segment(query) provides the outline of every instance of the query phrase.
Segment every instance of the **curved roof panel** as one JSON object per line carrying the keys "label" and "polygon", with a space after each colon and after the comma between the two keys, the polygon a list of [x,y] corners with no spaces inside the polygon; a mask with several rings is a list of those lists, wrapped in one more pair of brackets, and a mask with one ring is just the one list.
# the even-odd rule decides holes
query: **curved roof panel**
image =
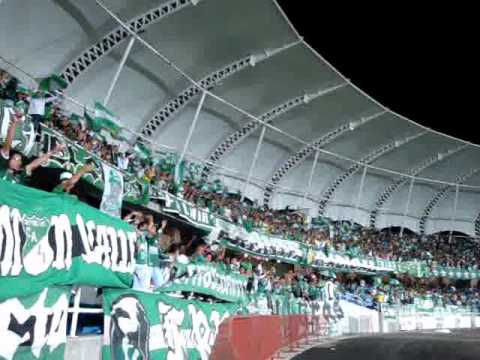
{"label": "curved roof panel", "polygon": [[[274,1],[242,0],[102,0],[103,4],[135,29],[138,35],[195,80],[203,83],[208,91],[245,111],[240,111],[208,95],[203,106],[187,155],[199,160],[210,159],[221,144],[222,150],[211,176],[221,176],[232,189],[242,189],[264,125],[253,118],[263,116],[269,122],[247,194],[262,203],[266,187],[271,186],[271,206],[292,206],[310,208],[314,215],[325,192],[333,186],[334,190],[326,208],[327,216],[352,219],[368,226],[372,211],[378,210],[377,226],[402,225],[418,230],[426,207],[447,182],[452,183],[461,179],[466,185],[478,188],[460,187],[456,222],[452,222],[450,205],[455,187],[448,188],[444,196],[431,211],[425,224],[427,233],[450,227],[473,234],[473,224],[480,211],[478,195],[480,180],[478,173],[464,179],[460,176],[480,167],[479,147],[427,129],[387,109],[352,84],[300,38]],[[41,1],[17,0],[2,2],[0,14],[0,46],[1,56],[37,78],[54,72],[59,73],[73,63],[79,72],[71,82],[66,93],[87,106],[104,99],[131,37],[119,24],[93,0]],[[139,132],[162,117],[148,134],[155,143],[182,150],[201,92],[186,78],[148,49],[136,38],[108,105],[128,129]],[[392,187],[403,176],[415,176],[407,217],[404,217],[410,180]],[[371,167],[362,181],[363,165],[352,169],[353,161],[362,161]],[[308,183],[316,150],[320,151],[309,190]],[[379,206],[378,198],[387,191],[388,195]],[[81,107],[71,105],[71,111],[84,111]],[[84,58],[89,50],[94,59]],[[166,6],[172,7],[162,15]]]}

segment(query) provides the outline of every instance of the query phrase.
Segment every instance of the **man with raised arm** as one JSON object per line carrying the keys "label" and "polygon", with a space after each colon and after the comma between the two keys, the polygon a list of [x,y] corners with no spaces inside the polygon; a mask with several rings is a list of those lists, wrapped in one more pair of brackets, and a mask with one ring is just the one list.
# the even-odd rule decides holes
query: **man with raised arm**
{"label": "man with raised arm", "polygon": [[0,179],[12,182],[13,183],[27,184],[33,172],[40,166],[48,161],[50,157],[65,150],[65,145],[58,145],[51,151],[40,156],[25,166],[23,164],[23,158],[21,154],[12,150],[12,145],[17,127],[20,123],[23,115],[19,112],[16,112],[12,122],[8,130],[6,138],[0,151]]}
{"label": "man with raised arm", "polygon": [[70,193],[83,176],[93,170],[93,165],[89,163],[83,166],[77,173],[73,174],[69,172],[63,172],[60,176],[60,183],[51,192],[58,193]]}

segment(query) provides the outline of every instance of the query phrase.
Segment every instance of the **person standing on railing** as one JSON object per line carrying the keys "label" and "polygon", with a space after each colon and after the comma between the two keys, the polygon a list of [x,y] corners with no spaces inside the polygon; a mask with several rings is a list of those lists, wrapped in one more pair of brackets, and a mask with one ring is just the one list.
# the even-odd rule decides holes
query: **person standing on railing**
{"label": "person standing on railing", "polygon": [[0,179],[15,183],[24,184],[28,184],[31,176],[34,171],[43,164],[47,162],[51,156],[65,150],[65,146],[58,145],[50,152],[44,154],[34,160],[24,167],[23,162],[23,158],[20,153],[12,151],[12,144],[17,127],[22,123],[22,113],[17,112],[8,130],[5,142],[0,150]]}

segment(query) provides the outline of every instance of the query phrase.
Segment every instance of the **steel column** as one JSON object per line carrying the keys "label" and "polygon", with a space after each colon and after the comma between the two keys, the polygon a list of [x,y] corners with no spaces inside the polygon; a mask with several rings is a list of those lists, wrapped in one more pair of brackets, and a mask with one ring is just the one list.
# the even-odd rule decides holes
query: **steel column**
{"label": "steel column", "polygon": [[404,236],[403,235],[405,224],[405,220],[407,215],[408,215],[411,199],[415,178],[416,177],[412,177],[410,181],[410,184],[406,202],[405,209],[402,219],[402,224],[400,232],[400,236]]}
{"label": "steel column", "polygon": [[178,161],[176,165],[175,172],[176,183],[178,180],[178,172],[180,165],[182,162],[184,158],[190,144],[192,136],[194,131],[202,108],[207,94],[204,90],[202,94],[201,98],[197,106],[195,114],[189,129],[189,131],[183,147],[182,152]]}
{"label": "steel column", "polygon": [[117,82],[120,74],[121,73],[135,41],[135,37],[131,37],[131,38],[122,57],[121,61],[113,78],[103,103],[105,107],[107,106]]}
{"label": "steel column", "polygon": [[[357,195],[356,206],[355,210],[357,214],[358,217],[360,217],[360,206],[361,200],[363,193],[365,180],[368,168],[369,167],[365,166],[364,167],[361,178],[359,190]],[[352,223],[354,222],[353,215],[352,217]]]}
{"label": "steel column", "polygon": [[306,191],[305,191],[301,206],[303,209],[306,200],[311,190],[313,179],[315,171],[318,161],[320,151],[318,149],[315,154],[313,163],[312,165],[310,174]]}
{"label": "steel column", "polygon": [[453,231],[454,223],[456,219],[457,208],[458,204],[459,188],[459,184],[457,183],[455,187],[455,192],[454,205],[451,220],[451,228],[449,236],[449,243],[451,240]]}
{"label": "steel column", "polygon": [[263,126],[255,151],[254,156],[249,169],[246,181],[244,184],[241,197],[241,202],[243,202],[247,188],[250,183],[250,182],[257,159],[262,145],[266,130],[266,126]]}

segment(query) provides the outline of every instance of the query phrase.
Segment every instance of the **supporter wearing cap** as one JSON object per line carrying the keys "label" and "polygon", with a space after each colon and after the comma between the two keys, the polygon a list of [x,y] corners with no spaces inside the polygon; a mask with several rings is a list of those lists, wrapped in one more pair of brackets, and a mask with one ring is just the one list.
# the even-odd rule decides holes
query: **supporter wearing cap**
{"label": "supporter wearing cap", "polygon": [[21,115],[16,112],[12,123],[9,128],[6,139],[0,151],[0,179],[16,183],[26,184],[29,180],[34,170],[35,170],[40,166],[48,161],[50,157],[57,153],[62,152],[65,148],[65,146],[61,145],[56,146],[52,151],[45,154],[32,161],[27,165],[23,167],[23,158],[21,154],[12,151],[12,144],[17,127],[21,122]]}
{"label": "supporter wearing cap", "polygon": [[54,193],[69,193],[73,190],[76,185],[84,175],[92,171],[93,168],[92,164],[86,164],[75,174],[68,172],[63,172],[60,176],[60,183],[51,191]]}

